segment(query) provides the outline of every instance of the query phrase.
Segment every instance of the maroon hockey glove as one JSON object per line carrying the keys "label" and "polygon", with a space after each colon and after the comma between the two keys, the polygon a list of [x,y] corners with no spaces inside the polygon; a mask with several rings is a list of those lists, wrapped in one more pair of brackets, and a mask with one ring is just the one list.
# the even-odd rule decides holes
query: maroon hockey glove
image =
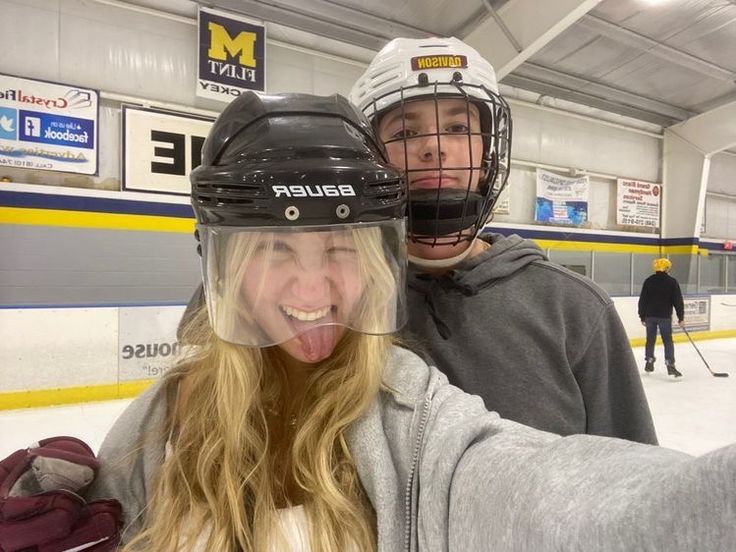
{"label": "maroon hockey glove", "polygon": [[100,552],[114,550],[118,543],[122,515],[119,503],[114,500],[101,500],[87,503],[80,495],[93,480],[99,468],[99,464],[92,451],[84,442],[73,437],[53,437],[41,441],[29,449],[16,451],[0,462],[0,552],[10,552],[30,550],[40,552],[58,552],[69,550]]}

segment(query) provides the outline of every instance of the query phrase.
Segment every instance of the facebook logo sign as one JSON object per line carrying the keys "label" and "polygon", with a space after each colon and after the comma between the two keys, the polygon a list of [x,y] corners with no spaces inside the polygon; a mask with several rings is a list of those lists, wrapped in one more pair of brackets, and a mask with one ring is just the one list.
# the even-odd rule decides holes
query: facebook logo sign
{"label": "facebook logo sign", "polygon": [[34,117],[25,117],[25,135],[32,137],[40,137],[40,131],[41,123],[40,118]]}
{"label": "facebook logo sign", "polygon": [[20,110],[20,134],[19,139],[23,141],[78,148],[95,149],[94,120]]}

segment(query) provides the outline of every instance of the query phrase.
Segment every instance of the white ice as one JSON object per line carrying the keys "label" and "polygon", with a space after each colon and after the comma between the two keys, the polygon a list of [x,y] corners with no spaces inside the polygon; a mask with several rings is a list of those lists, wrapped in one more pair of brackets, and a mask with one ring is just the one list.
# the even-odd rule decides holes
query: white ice
{"label": "white ice", "polygon": [[[690,342],[675,344],[677,367],[684,375],[676,380],[666,374],[663,360],[658,360],[652,374],[643,373],[643,347],[634,349],[644,385],[653,415],[661,446],[675,449],[698,455],[728,444],[736,442],[736,372],[733,368],[736,357],[736,338],[695,342],[713,371],[730,373],[728,378],[715,378],[710,374]],[[0,411],[0,459],[19,448],[23,448],[45,437],[60,435],[71,435],[85,440],[94,450],[98,449],[108,429],[131,400],[112,401],[46,408]],[[660,345],[654,355],[663,359],[663,351]]]}

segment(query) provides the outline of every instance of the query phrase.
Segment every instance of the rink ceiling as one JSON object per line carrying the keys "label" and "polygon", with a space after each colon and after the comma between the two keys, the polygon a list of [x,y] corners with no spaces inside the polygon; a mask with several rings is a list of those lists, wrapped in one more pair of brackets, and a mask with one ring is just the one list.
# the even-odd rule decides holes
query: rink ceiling
{"label": "rink ceiling", "polygon": [[[603,241],[565,231],[539,238],[544,247],[588,251],[658,250],[655,234],[625,234],[645,241],[634,245],[615,224],[615,178],[620,177],[662,182],[663,128],[736,100],[733,83],[736,70],[736,4],[732,1],[670,0],[655,8],[643,0],[559,1],[560,10],[586,9],[573,20],[559,15],[559,25],[549,27],[544,44],[528,13],[552,18],[547,0],[371,2],[312,0],[251,1],[218,0],[205,4],[266,20],[269,40],[267,90],[346,94],[376,50],[394,36],[455,35],[473,42],[478,36],[503,37],[495,23],[499,17],[521,49],[504,59],[503,68],[520,62],[501,79],[501,90],[511,101],[515,124],[509,215],[498,215],[495,222],[513,230],[532,223],[536,168],[591,175],[590,227],[581,231],[605,236]],[[29,224],[29,213],[0,203],[0,247],[7,262],[0,271],[0,329],[38,331],[35,340],[5,342],[0,353],[0,409],[5,391],[76,389],[72,397],[84,397],[84,388],[109,398],[111,384],[126,394],[126,380],[120,380],[120,309],[160,307],[179,313],[200,276],[191,230],[192,221],[154,214],[62,211],[58,207],[39,208]],[[99,174],[93,177],[2,169],[17,182],[117,189],[121,181],[121,102],[131,101],[216,115],[223,104],[193,96],[196,61],[196,2],[185,0],[0,0],[0,72],[95,88],[101,90]],[[716,244],[736,235],[736,154],[727,150],[711,156],[706,198],[705,232]],[[642,337],[631,297],[615,299],[632,341]],[[714,315],[714,332],[736,330],[734,315],[725,307]],[[736,298],[724,294],[718,302],[736,305]],[[69,352],[54,348],[68,338]],[[698,246],[680,245],[687,252],[698,253]],[[96,222],[82,226],[95,213]]]}

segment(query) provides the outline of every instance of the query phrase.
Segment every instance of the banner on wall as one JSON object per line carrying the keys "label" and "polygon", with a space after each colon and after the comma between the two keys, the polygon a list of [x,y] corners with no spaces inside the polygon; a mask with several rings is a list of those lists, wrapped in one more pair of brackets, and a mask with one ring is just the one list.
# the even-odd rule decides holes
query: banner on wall
{"label": "banner on wall", "polygon": [[185,310],[185,306],[155,306],[151,307],[119,307],[119,330],[118,353],[119,380],[124,381],[157,378],[164,374],[173,364],[180,350],[176,335],[177,327]]}
{"label": "banner on wall", "polygon": [[261,22],[234,15],[226,12],[200,7],[198,21],[198,76],[196,90],[197,96],[228,102],[246,90],[265,91],[265,46],[266,34],[265,27]]}
{"label": "banner on wall", "polygon": [[501,193],[493,209],[493,214],[510,214],[510,186],[508,183]]}
{"label": "banner on wall", "polygon": [[538,168],[536,172],[537,186],[537,192],[535,214],[535,221],[566,224],[581,225],[588,221],[589,177],[568,177],[555,174]]}
{"label": "banner on wall", "polygon": [[0,74],[0,167],[4,166],[24,169],[58,171],[90,175],[97,175],[98,153],[98,114],[99,93],[95,90]]}
{"label": "banner on wall", "polygon": [[[683,297],[684,307],[684,318],[687,331],[710,331],[711,296],[707,295],[700,296],[691,296]],[[677,332],[682,333],[682,330],[677,323],[676,317],[673,313],[673,333]]]}
{"label": "banner on wall", "polygon": [[205,117],[150,108],[146,108],[124,105],[122,110],[123,124],[123,165],[122,186],[124,190],[128,190],[190,195],[189,173],[201,163],[201,148],[215,119]]}
{"label": "banner on wall", "polygon": [[654,183],[633,180],[617,179],[617,224],[655,228],[659,228],[661,196],[661,185]]}

